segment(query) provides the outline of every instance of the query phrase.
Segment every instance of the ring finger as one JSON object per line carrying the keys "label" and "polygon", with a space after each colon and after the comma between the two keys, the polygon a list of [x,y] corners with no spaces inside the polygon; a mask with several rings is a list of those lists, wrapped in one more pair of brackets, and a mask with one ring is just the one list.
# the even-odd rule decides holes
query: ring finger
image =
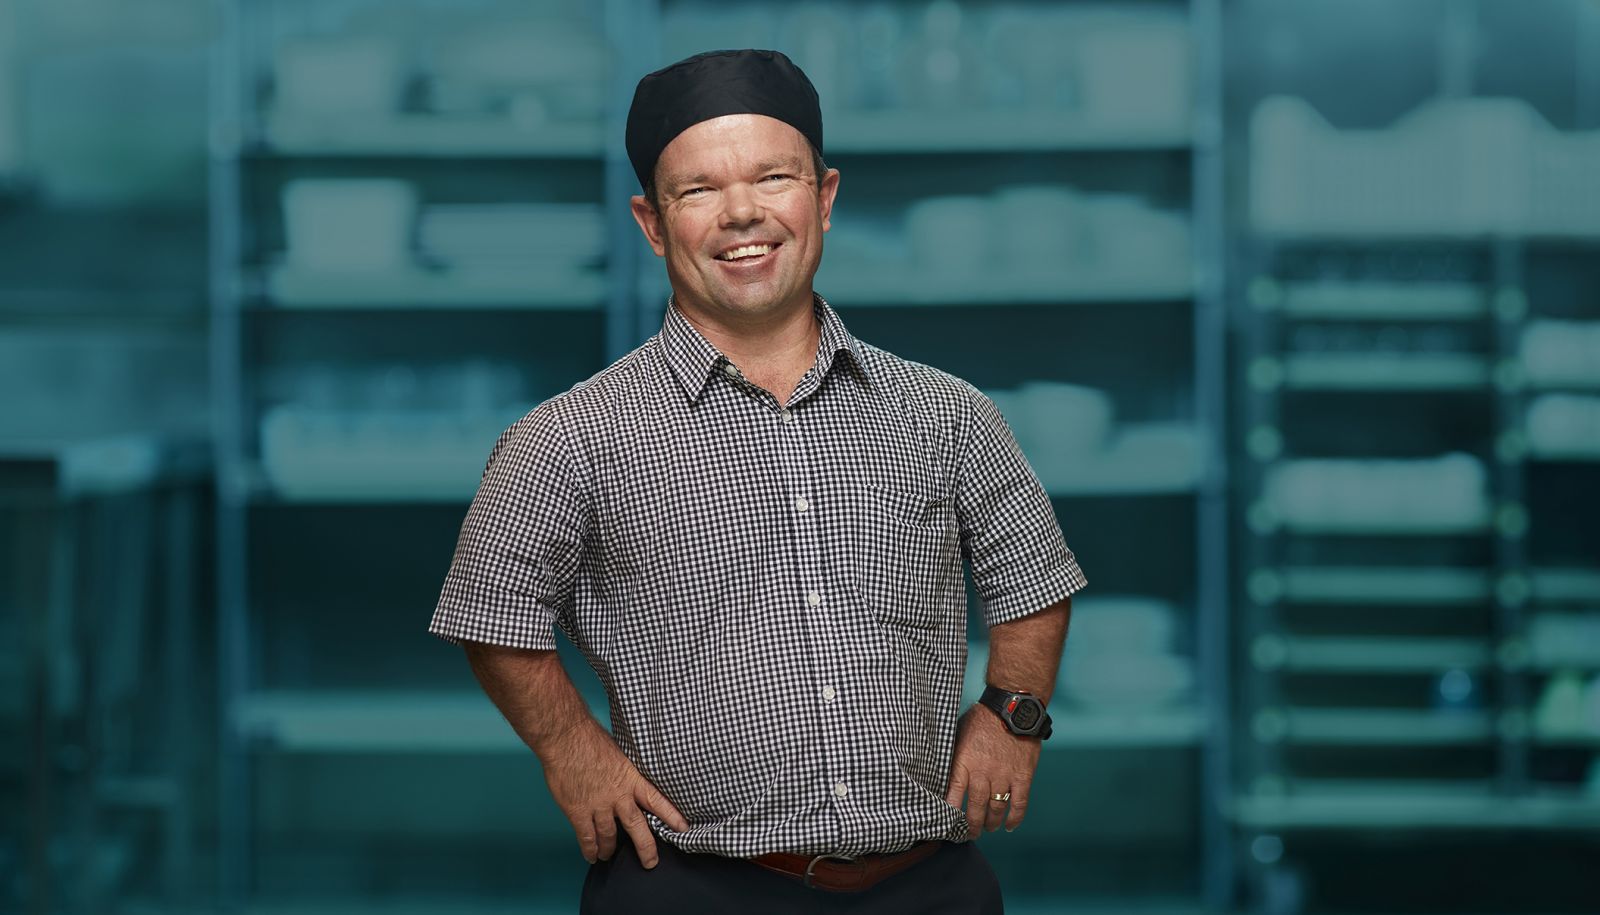
{"label": "ring finger", "polygon": [[992,792],[988,798],[984,831],[993,831],[999,828],[1004,823],[1010,798],[1010,790],[1003,790],[997,785],[992,787]]}

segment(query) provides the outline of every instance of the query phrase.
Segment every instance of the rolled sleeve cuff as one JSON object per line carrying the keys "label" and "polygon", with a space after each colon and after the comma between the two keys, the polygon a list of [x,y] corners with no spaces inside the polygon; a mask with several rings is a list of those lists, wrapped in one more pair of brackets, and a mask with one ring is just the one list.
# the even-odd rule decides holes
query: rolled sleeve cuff
{"label": "rolled sleeve cuff", "polygon": [[554,650],[557,646],[554,631],[556,611],[541,601],[502,594],[482,597],[469,608],[448,599],[439,601],[429,627],[429,632],[446,641],[458,645],[465,641],[481,642],[507,647],[537,650]]}
{"label": "rolled sleeve cuff", "polygon": [[1069,552],[1061,563],[1023,588],[1013,592],[994,596],[983,603],[983,617],[986,627],[991,627],[1030,615],[1050,607],[1086,587],[1087,581],[1073,555]]}

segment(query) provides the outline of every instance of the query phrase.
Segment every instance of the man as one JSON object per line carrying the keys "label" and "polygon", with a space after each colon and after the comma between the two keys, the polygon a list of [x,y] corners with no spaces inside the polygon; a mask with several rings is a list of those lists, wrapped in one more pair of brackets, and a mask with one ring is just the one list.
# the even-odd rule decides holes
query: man
{"label": "man", "polygon": [[[1002,911],[997,881],[970,838],[1022,822],[1074,593],[1086,584],[1043,492],[993,403],[965,381],[855,340],[812,287],[840,178],[823,164],[821,115],[813,86],[784,55],[766,50],[700,54],[641,79],[627,122],[627,148],[644,193],[632,199],[632,214],[666,268],[673,292],[661,332],[599,374],[539,406],[497,442],[462,530],[431,630],[465,646],[478,681],[543,763],[547,783],[591,865],[582,898],[585,912]],[[961,558],[969,559],[989,630],[988,703],[959,714],[968,633]],[[593,719],[556,659],[553,625],[559,625],[594,667],[610,697],[612,734]]]}

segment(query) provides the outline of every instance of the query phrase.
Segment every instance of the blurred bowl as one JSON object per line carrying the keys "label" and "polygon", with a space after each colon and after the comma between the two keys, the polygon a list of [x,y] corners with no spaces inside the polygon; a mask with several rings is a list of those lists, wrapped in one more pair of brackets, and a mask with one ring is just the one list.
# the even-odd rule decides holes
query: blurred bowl
{"label": "blurred bowl", "polygon": [[1154,709],[1170,704],[1192,690],[1195,678],[1192,662],[1188,658],[1172,655],[1133,656],[1106,655],[1095,657],[1076,657],[1064,665],[1060,676],[1062,692],[1093,711],[1131,712]]}
{"label": "blurred bowl", "polygon": [[1016,393],[1016,421],[1028,428],[1028,437],[1041,450],[1040,459],[1056,459],[1098,452],[1103,449],[1109,435],[1113,417],[1113,408],[1109,396],[1103,391],[1092,387],[1049,381],[1032,381],[1021,386]]}
{"label": "blurred bowl", "polygon": [[289,265],[313,271],[378,271],[402,268],[411,263],[410,239],[417,206],[417,194],[411,183],[390,179],[297,179],[286,184],[282,194]]}
{"label": "blurred bowl", "polygon": [[1074,661],[1116,655],[1152,656],[1172,652],[1175,643],[1176,613],[1171,603],[1153,597],[1134,595],[1109,595],[1082,598],[1073,602],[1065,653]]}
{"label": "blurred bowl", "polygon": [[920,269],[941,277],[957,277],[977,281],[986,276],[993,266],[991,258],[994,223],[992,200],[983,196],[963,195],[924,198],[912,204],[906,212],[906,228],[915,261]]}

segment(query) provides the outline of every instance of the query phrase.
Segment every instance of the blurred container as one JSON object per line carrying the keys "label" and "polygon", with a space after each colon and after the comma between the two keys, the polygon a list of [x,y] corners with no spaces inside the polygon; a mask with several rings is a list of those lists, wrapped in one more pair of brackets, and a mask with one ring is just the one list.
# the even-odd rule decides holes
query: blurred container
{"label": "blurred container", "polygon": [[1584,666],[1600,664],[1600,612],[1576,613],[1543,612],[1535,616],[1528,624],[1527,635],[1530,662],[1542,667],[1556,667],[1564,665]]}
{"label": "blurred container", "polygon": [[1111,484],[1120,479],[1132,484],[1177,488],[1192,483],[1199,477],[1201,445],[1199,433],[1193,423],[1181,421],[1131,423],[1120,427],[1103,454],[1103,468],[1107,473],[1107,483]]}
{"label": "blurred container", "polygon": [[1548,458],[1592,458],[1600,455],[1600,397],[1566,394],[1542,394],[1531,401],[1526,413],[1526,433],[1530,452]]}
{"label": "blurred container", "polygon": [[993,269],[992,256],[995,225],[993,202],[987,197],[972,195],[926,197],[911,204],[906,215],[907,233],[918,269],[933,275],[948,278],[979,278]]}
{"label": "blurred container", "polygon": [[497,24],[493,27],[443,33],[429,46],[425,58],[429,70],[428,93],[430,107],[439,112],[472,114],[490,112],[506,114],[523,126],[531,126],[550,121],[598,121],[603,117],[609,54],[603,38],[579,22],[552,19]]}
{"label": "blurred container", "polygon": [[1559,738],[1585,736],[1592,733],[1587,726],[1585,685],[1580,675],[1575,670],[1559,670],[1549,679],[1536,705],[1534,717],[1535,732],[1543,736]]}
{"label": "blurred container", "polygon": [[297,179],[285,185],[283,192],[288,264],[296,268],[337,272],[395,270],[411,264],[410,245],[413,221],[417,208],[417,193],[410,183],[391,179]]}
{"label": "blurred container", "polygon": [[1026,274],[1061,273],[1064,265],[1085,261],[1087,229],[1084,200],[1079,193],[1065,185],[1031,184],[1005,187],[996,192],[992,214],[997,237],[1006,239],[997,259],[1004,268]]}
{"label": "blurred container", "polygon": [[1190,104],[1190,39],[1186,22],[1181,17],[1149,15],[1119,23],[1106,23],[1079,37],[1076,46],[1082,89],[1081,105],[1085,120],[1102,127],[1166,130],[1182,129],[1187,123]]}
{"label": "blurred container", "polygon": [[925,110],[956,112],[973,110],[978,106],[982,93],[980,66],[971,32],[974,27],[971,21],[975,17],[964,11],[956,0],[930,0],[913,23],[910,39],[905,45],[898,69],[898,94],[908,106]]}
{"label": "blurred container", "polygon": [[1172,651],[1175,643],[1176,611],[1170,603],[1156,598],[1137,595],[1107,595],[1095,597],[1084,597],[1074,600],[1066,651],[1072,659],[1112,656],[1164,655]]}
{"label": "blurred container", "polygon": [[417,235],[419,247],[433,260],[456,267],[475,267],[540,269],[600,265],[606,245],[603,212],[598,204],[460,204],[427,206],[419,219]]}
{"label": "blurred container", "polygon": [[1195,681],[1194,665],[1186,658],[1170,655],[1129,656],[1125,655],[1075,657],[1063,667],[1060,677],[1063,692],[1072,699],[1093,710],[1122,713],[1152,710],[1169,705],[1191,692]]}
{"label": "blurred container", "polygon": [[1067,458],[1097,453],[1104,448],[1109,435],[1113,418],[1113,406],[1110,398],[1104,391],[1090,387],[1050,381],[1034,381],[1023,384],[1016,392],[1013,407],[1020,440],[1025,437],[1024,452],[1039,463],[1056,464]]}
{"label": "blurred container", "polygon": [[853,24],[838,12],[824,5],[798,5],[784,17],[779,32],[781,39],[777,47],[781,47],[805,73],[816,89],[825,119],[828,114],[849,107],[851,100],[857,96]]}
{"label": "blurred container", "polygon": [[1583,714],[1585,731],[1590,735],[1600,737],[1600,673],[1592,676],[1586,688]]}
{"label": "blurred container", "polygon": [[1250,128],[1250,209],[1253,225],[1267,232],[1398,235],[1413,234],[1474,235],[1488,233],[1594,236],[1600,231],[1600,131],[1566,133],[1556,130],[1525,101],[1512,98],[1474,98],[1431,100],[1382,129],[1346,130],[1333,127],[1303,99],[1276,95],[1258,103]]}
{"label": "blurred container", "polygon": [[279,48],[275,61],[275,105],[279,110],[313,116],[368,115],[399,111],[405,90],[406,69],[401,50],[394,42],[378,38],[340,38],[290,41]]}
{"label": "blurred container", "polygon": [[1353,459],[1306,459],[1285,461],[1270,468],[1265,488],[1267,500],[1279,518],[1292,526],[1311,528],[1353,528],[1474,527],[1488,522],[1487,477],[1481,462],[1467,454],[1450,454],[1438,458],[1409,460]]}
{"label": "blurred container", "polygon": [[1091,228],[1091,257],[1096,271],[1121,276],[1139,276],[1163,265],[1189,262],[1189,235],[1187,222],[1182,215],[1156,210],[1140,197],[1129,194],[1103,194],[1087,198],[1088,224]]}
{"label": "blurred container", "polygon": [[[1600,382],[1600,321],[1566,321],[1543,319],[1528,322],[1521,337],[1519,352],[1525,379],[1534,386],[1586,385]],[[1600,168],[1600,159],[1596,159],[1596,168]]]}
{"label": "blurred container", "polygon": [[983,42],[984,105],[991,110],[1053,111],[1058,113],[1078,107],[1080,88],[1073,39],[1075,33],[1063,11],[1040,7],[1025,9],[996,8],[989,16]]}

